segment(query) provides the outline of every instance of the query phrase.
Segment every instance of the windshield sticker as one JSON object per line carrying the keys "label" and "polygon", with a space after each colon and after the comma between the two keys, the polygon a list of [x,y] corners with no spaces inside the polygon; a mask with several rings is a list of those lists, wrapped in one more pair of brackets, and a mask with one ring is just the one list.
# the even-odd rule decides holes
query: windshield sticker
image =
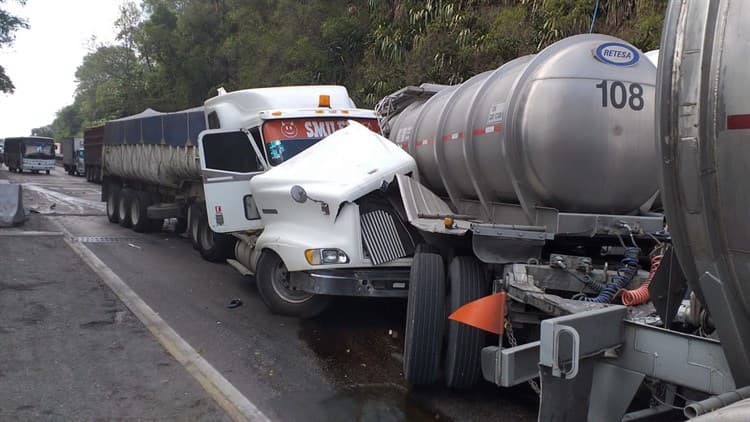
{"label": "windshield sticker", "polygon": [[269,144],[268,145],[268,149],[271,160],[278,162],[283,161],[283,157],[284,149],[282,142],[277,140]]}
{"label": "windshield sticker", "polygon": [[[344,118],[332,119],[307,118],[303,119],[277,120],[271,120],[266,122],[263,127],[264,139],[267,144],[276,140],[299,139],[319,139],[330,135],[338,130],[348,126],[348,119]],[[380,133],[379,125],[376,119],[352,119],[365,126],[374,132]]]}
{"label": "windshield sticker", "polygon": [[281,121],[281,131],[284,136],[288,138],[294,138],[298,136],[298,131],[294,121]]}

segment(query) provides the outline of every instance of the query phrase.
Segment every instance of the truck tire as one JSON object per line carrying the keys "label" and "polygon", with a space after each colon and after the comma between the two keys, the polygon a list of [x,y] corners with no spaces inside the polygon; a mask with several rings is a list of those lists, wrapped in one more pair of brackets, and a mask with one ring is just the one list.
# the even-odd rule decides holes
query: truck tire
{"label": "truck tire", "polygon": [[47,170],[45,171],[47,176],[48,175],[50,174],[50,170]]}
{"label": "truck tire", "polygon": [[420,251],[414,256],[410,273],[407,308],[403,367],[406,380],[413,385],[428,385],[437,381],[440,375],[440,366],[446,317],[445,296],[445,270],[443,260],[439,254]]}
{"label": "truck tire", "polygon": [[106,211],[108,219],[111,223],[119,223],[119,192],[120,190],[118,186],[114,184],[111,184],[108,189],[106,207]]}
{"label": "truck tire", "polygon": [[211,230],[206,217],[203,214],[198,222],[197,233],[198,249],[202,257],[206,260],[212,262],[222,262],[231,257],[234,250],[234,245],[235,241],[233,237],[225,234],[216,233]]}
{"label": "truck tire", "polygon": [[177,234],[181,234],[185,232],[187,230],[188,226],[188,219],[185,217],[178,217],[174,227],[174,232]]}
{"label": "truck tire", "polygon": [[151,202],[148,193],[141,191],[133,191],[130,203],[130,217],[132,229],[137,232],[148,232],[153,230],[154,223],[149,220],[147,216],[147,208]]}
{"label": "truck tire", "polygon": [[[481,330],[449,319],[448,328],[445,368],[445,379],[447,387],[462,389],[469,388],[475,385],[481,378],[481,352],[484,345],[485,335]],[[489,288],[482,265],[476,258],[468,256],[453,257],[448,270],[450,291],[449,296],[450,313],[454,311],[465,304],[485,296],[488,292]]]}
{"label": "truck tire", "polygon": [[130,209],[131,199],[133,194],[132,190],[128,188],[124,188],[119,192],[118,199],[118,221],[120,226],[128,228],[132,225],[130,214]]}
{"label": "truck tire", "polygon": [[317,295],[291,289],[288,283],[290,275],[282,259],[274,251],[264,250],[261,255],[257,264],[256,279],[257,287],[262,300],[271,311],[276,314],[304,318],[311,318],[321,313],[332,301],[332,296]]}
{"label": "truck tire", "polygon": [[190,205],[189,216],[189,235],[193,248],[197,250],[199,249],[198,238],[198,226],[204,212],[202,207],[198,203],[194,203]]}

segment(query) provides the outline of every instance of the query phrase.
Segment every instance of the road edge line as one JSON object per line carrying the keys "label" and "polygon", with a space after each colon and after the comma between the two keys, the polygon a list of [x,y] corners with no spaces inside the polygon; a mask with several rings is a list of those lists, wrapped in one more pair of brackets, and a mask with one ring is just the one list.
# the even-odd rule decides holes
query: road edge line
{"label": "road edge line", "polygon": [[236,421],[245,421],[270,422],[269,418],[227,380],[173,329],[112,270],[89,249],[81,243],[74,240],[72,234],[57,221],[53,221],[64,234],[64,241],[102,280],[149,330],[160,343],[201,385],[204,389],[231,418]]}

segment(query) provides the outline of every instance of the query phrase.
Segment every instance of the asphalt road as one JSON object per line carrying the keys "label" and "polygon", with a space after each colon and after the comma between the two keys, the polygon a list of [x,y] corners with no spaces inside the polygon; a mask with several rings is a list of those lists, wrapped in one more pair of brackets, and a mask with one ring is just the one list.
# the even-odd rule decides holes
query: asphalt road
{"label": "asphalt road", "polygon": [[[186,239],[172,232],[168,224],[160,233],[140,234],[107,222],[103,203],[99,202],[99,186],[56,169],[51,176],[10,173],[2,166],[0,176],[24,184],[24,205],[32,212],[23,230],[52,230],[56,221],[88,248],[237,389],[273,421],[323,421],[532,420],[536,419],[537,398],[527,385],[505,391],[487,383],[470,391],[456,392],[441,388],[409,390],[401,374],[405,302],[397,300],[340,299],[320,317],[305,321],[273,315],[262,304],[252,278],[242,276],[227,265],[204,262]],[[68,408],[85,407],[84,417],[146,417],[186,419],[212,419],[224,417],[186,372],[179,371],[180,365],[162,350],[157,355],[112,355],[111,367],[134,365],[134,371],[115,371],[109,377],[91,382],[108,385],[123,382],[136,387],[140,384],[163,405],[163,414],[152,416],[132,410],[149,404],[136,400],[119,415],[117,409],[105,408],[97,413],[96,403],[81,405],[78,398],[72,398]],[[55,243],[37,250],[22,253],[44,259],[37,271],[46,272],[48,277],[65,273],[73,280],[93,276],[81,261],[73,269],[65,245]],[[184,391],[174,388],[162,394],[157,385],[149,384],[148,370],[165,363],[184,378]],[[155,341],[148,341],[148,332],[138,325],[138,320],[109,292],[101,292],[128,323],[144,349],[160,347]],[[65,299],[75,300],[81,286],[72,282],[48,287],[53,290],[66,290]],[[89,353],[98,354],[81,339],[79,350],[85,362]],[[30,385],[45,382],[44,370],[26,381]],[[69,312],[90,312],[84,304],[71,304]],[[170,401],[170,394],[183,394],[193,401]],[[233,309],[226,308],[231,299],[240,299],[244,305]],[[9,399],[7,389],[0,389],[0,404]],[[110,341],[95,338],[101,331],[91,330],[91,341]],[[0,288],[0,307],[9,294]],[[0,330],[0,340],[17,334]],[[28,238],[15,241],[41,243],[41,238]],[[9,343],[24,348],[22,337]],[[29,294],[22,290],[11,293],[20,296]],[[96,401],[95,394],[83,398]],[[32,396],[36,400],[43,401],[43,396]],[[22,365],[35,365],[32,359]],[[5,381],[0,371],[0,384]]]}

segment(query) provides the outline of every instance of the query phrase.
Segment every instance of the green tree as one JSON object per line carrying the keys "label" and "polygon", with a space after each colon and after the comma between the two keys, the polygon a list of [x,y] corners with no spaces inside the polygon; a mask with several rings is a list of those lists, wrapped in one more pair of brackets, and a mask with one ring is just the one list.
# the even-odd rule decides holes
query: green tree
{"label": "green tree", "polygon": [[[26,21],[10,13],[2,7],[0,7],[0,48],[11,45],[15,39],[15,34],[18,29],[26,29],[29,27]],[[11,80],[5,72],[4,66],[0,65],[0,92],[5,93],[13,93],[15,88]],[[21,4],[25,4],[26,0],[15,0]],[[4,4],[6,0],[0,0],[0,6]]]}
{"label": "green tree", "polygon": [[52,124],[44,126],[41,127],[31,129],[31,136],[50,137],[54,137],[54,129]]}

